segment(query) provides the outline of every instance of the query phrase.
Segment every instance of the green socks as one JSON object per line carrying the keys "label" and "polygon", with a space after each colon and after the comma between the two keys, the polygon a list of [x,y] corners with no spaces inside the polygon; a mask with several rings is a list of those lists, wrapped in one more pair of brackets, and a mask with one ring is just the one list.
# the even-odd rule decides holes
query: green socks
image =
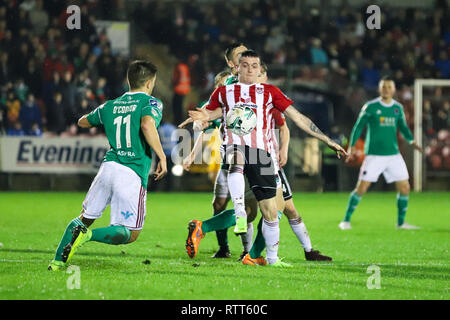
{"label": "green socks", "polygon": [[131,231],[127,228],[123,226],[109,226],[109,227],[93,229],[92,232],[92,238],[88,241],[94,241],[103,243],[113,245],[125,244],[129,242],[131,235]]}
{"label": "green socks", "polygon": [[406,213],[408,206],[409,195],[403,195],[399,193],[397,195],[398,219],[397,224],[399,226],[403,224],[405,219]]}
{"label": "green socks", "polygon": [[[202,222],[202,231],[203,233],[207,233],[213,231],[219,232],[225,229],[226,230],[232,226],[236,225],[235,210],[233,209],[228,209],[216,214],[211,218]],[[227,239],[226,242],[227,244]]]}
{"label": "green socks", "polygon": [[214,216],[211,218],[202,222],[202,229],[203,233],[211,232],[212,231],[216,231],[216,235],[218,240],[219,247],[228,247],[228,235],[227,237],[228,228],[235,225],[236,221],[235,220],[234,209],[228,209],[230,210],[225,210],[219,213],[214,213]]}
{"label": "green socks", "polygon": [[84,225],[79,217],[77,217],[70,222],[66,228],[64,233],[62,239],[61,239],[56,251],[54,260],[57,261],[62,261],[62,253],[65,246],[71,241],[73,236],[72,232],[74,228],[78,225]]}
{"label": "green socks", "polygon": [[348,204],[345,215],[344,220],[345,222],[349,222],[353,213],[360,201],[362,197],[358,195],[354,190],[353,192],[351,192]]}
{"label": "green socks", "polygon": [[[253,259],[259,258],[262,254],[262,253],[265,248],[265,240],[262,231],[262,226],[263,218],[261,218],[258,224],[257,229],[257,234],[254,241],[251,249],[249,252],[250,257]],[[278,213],[278,220],[280,220],[282,215],[282,214],[279,210]]]}

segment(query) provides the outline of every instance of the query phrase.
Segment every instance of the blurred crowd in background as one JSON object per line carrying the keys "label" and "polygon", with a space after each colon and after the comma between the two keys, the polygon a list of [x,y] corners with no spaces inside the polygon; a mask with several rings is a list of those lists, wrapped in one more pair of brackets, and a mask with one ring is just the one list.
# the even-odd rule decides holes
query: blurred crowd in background
{"label": "blurred crowd in background", "polygon": [[[346,92],[348,86],[358,86],[374,95],[379,80],[384,74],[395,77],[399,100],[404,103],[409,124],[412,128],[413,83],[415,78],[450,78],[450,11],[445,0],[434,1],[434,7],[429,10],[382,6],[381,30],[366,29],[366,6],[356,10],[347,6],[322,12],[317,8],[299,6],[300,2],[295,0],[277,1],[264,0],[248,2],[222,1],[164,1],[86,0],[82,1],[38,0],[0,0],[0,133],[11,135],[58,135],[97,134],[96,130],[79,129],[75,124],[79,116],[91,110],[108,99],[117,97],[127,90],[125,79],[128,58],[113,53],[105,33],[96,31],[95,20],[116,20],[131,21],[145,32],[151,42],[168,45],[172,54],[189,67],[192,85],[206,96],[213,90],[213,77],[224,68],[223,51],[231,43],[237,40],[260,53],[269,66],[299,65],[301,71],[297,76],[300,80],[319,83],[332,81],[338,93]],[[442,136],[448,137],[450,103],[447,94],[441,94],[441,99],[424,99],[424,126],[428,139],[438,139],[438,132],[446,131]],[[79,31],[66,28],[67,5],[80,4],[82,27]],[[354,112],[360,109],[360,100],[350,107]],[[170,101],[166,101],[165,106],[170,109]]]}
{"label": "blurred crowd in background", "polygon": [[112,54],[109,42],[105,34],[97,31],[94,25],[96,19],[110,19],[108,12],[103,10],[100,2],[86,1],[81,7],[82,29],[69,30],[66,26],[66,21],[69,15],[66,11],[68,4],[74,1],[31,0],[25,1],[6,0],[0,2],[0,132],[9,135],[56,135],[97,134],[95,129],[89,130],[78,128],[75,124],[79,117],[101,104],[107,99],[120,95],[128,89],[124,80],[128,63],[127,57]]}

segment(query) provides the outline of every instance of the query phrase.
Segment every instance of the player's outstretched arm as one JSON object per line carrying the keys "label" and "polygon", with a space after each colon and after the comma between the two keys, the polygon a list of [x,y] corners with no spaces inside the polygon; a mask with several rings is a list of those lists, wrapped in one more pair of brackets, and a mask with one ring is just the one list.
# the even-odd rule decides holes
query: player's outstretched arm
{"label": "player's outstretched arm", "polygon": [[201,132],[197,138],[194,144],[194,146],[190,154],[184,159],[183,160],[183,166],[184,170],[189,171],[192,164],[197,154],[201,149],[203,141],[203,138],[204,132]]}
{"label": "player's outstretched arm", "polygon": [[288,150],[290,138],[290,132],[288,127],[286,123],[279,128],[280,130],[280,140],[279,159],[280,167],[284,167],[286,165],[288,158]]}
{"label": "player's outstretched arm", "polygon": [[327,136],[321,132],[321,130],[307,117],[302,114],[291,105],[283,113],[289,118],[294,121],[295,124],[301,129],[311,135],[326,143],[328,146],[336,152],[338,159],[343,155],[347,158],[347,153],[340,145],[336,143]]}
{"label": "player's outstretched arm", "polygon": [[93,127],[89,122],[87,118],[88,114],[86,114],[82,116],[78,121],[78,126],[82,128],[89,128]]}
{"label": "player's outstretched arm", "polygon": [[[178,128],[183,128],[190,123],[195,122],[193,121],[195,120],[190,117],[187,118],[187,119],[180,124],[179,123]],[[208,104],[209,103],[206,103],[202,105],[201,109],[205,109]]]}
{"label": "player's outstretched arm", "polygon": [[156,124],[154,119],[150,116],[143,116],[141,120],[141,128],[144,135],[146,141],[158,157],[160,161],[159,160],[158,166],[155,172],[155,180],[161,179],[167,172],[167,168],[166,157],[163,150],[158,132],[156,128]]}
{"label": "player's outstretched arm", "polygon": [[190,117],[194,120],[207,121],[211,121],[220,118],[222,115],[222,110],[223,109],[219,108],[213,110],[203,109],[197,108],[197,110],[189,110],[188,112]]}

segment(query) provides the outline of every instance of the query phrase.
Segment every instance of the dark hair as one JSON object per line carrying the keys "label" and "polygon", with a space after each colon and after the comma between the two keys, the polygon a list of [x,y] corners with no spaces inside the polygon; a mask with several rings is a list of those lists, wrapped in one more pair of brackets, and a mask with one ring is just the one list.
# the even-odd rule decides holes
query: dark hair
{"label": "dark hair", "polygon": [[243,52],[241,53],[243,54],[241,54],[239,59],[241,59],[245,57],[253,57],[260,58],[259,54],[256,51],[252,50],[247,50]]}
{"label": "dark hair", "polygon": [[384,81],[394,81],[395,83],[395,80],[392,76],[386,75],[382,77],[379,82]]}
{"label": "dark hair", "polygon": [[231,57],[233,50],[237,48],[237,47],[244,46],[244,44],[240,42],[236,42],[232,44],[226,49],[224,54],[226,59],[229,60],[231,60]]}
{"label": "dark hair", "polygon": [[131,63],[128,68],[127,73],[127,78],[131,89],[136,89],[141,87],[149,80],[156,76],[157,69],[155,65],[149,61],[143,60],[136,60]]}

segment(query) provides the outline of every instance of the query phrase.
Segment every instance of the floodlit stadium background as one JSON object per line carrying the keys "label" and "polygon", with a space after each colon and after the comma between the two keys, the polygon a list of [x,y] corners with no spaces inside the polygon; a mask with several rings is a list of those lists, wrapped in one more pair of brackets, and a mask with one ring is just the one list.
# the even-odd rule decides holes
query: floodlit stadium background
{"label": "floodlit stadium background", "polygon": [[[450,12],[446,1],[345,1],[332,0],[310,1],[147,1],[143,0],[79,1],[42,0],[20,1],[0,1],[0,190],[87,190],[107,147],[101,130],[77,129],[76,120],[108,99],[114,98],[127,91],[125,74],[128,62],[136,58],[149,58],[159,67],[157,85],[154,95],[163,101],[165,110],[160,134],[169,155],[176,144],[170,138],[178,123],[174,109],[175,102],[172,76],[178,62],[188,65],[190,77],[190,90],[182,99],[182,118],[187,118],[187,110],[206,100],[213,89],[214,75],[227,67],[222,54],[229,44],[238,41],[259,52],[269,67],[269,79],[295,101],[295,106],[309,117],[328,135],[345,146],[353,124],[364,102],[377,96],[376,87],[381,76],[391,75],[395,78],[397,89],[396,99],[404,105],[409,127],[414,130],[414,80],[419,79],[449,79]],[[289,160],[286,171],[294,191],[349,191],[357,181],[358,167],[346,165],[315,139],[308,138],[291,124],[291,139]],[[423,90],[423,185],[423,190],[448,190],[450,167],[450,136],[449,131],[450,86],[430,86]],[[149,186],[151,191],[211,191],[215,167],[205,163],[195,166],[190,173],[182,171],[176,164],[164,181]],[[369,30],[367,21],[372,15],[366,11],[370,4],[376,4],[381,10],[380,29]],[[413,152],[400,137],[400,146],[413,181]],[[71,4],[80,9],[80,28],[69,28],[74,11],[66,12]],[[382,179],[373,189],[392,190]]]}

